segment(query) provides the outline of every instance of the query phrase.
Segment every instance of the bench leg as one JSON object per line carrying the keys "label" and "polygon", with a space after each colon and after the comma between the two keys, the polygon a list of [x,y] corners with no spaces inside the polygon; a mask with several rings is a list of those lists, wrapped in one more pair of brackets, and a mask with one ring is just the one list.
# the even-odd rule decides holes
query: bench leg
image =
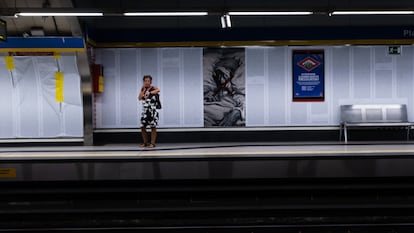
{"label": "bench leg", "polygon": [[344,140],[346,144],[348,142],[348,138],[347,129],[346,125],[344,125]]}

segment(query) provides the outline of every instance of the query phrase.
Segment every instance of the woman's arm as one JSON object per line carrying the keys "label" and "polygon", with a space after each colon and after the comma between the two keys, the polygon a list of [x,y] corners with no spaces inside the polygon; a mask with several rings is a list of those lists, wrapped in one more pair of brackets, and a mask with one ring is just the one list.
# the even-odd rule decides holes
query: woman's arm
{"label": "woman's arm", "polygon": [[142,100],[144,96],[146,91],[147,91],[145,87],[142,87],[140,92],[137,98],[139,99],[137,100]]}
{"label": "woman's arm", "polygon": [[160,89],[154,86],[152,86],[150,93],[151,94],[158,94],[160,91]]}

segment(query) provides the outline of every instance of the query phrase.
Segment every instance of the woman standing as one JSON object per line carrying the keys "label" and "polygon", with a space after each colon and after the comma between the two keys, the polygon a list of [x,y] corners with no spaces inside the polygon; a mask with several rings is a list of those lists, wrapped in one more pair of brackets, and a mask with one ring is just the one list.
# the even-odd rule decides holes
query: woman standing
{"label": "woman standing", "polygon": [[[154,148],[156,140],[156,127],[158,124],[158,114],[156,106],[157,104],[157,94],[161,91],[156,87],[151,85],[152,83],[152,77],[149,75],[145,75],[143,78],[143,85],[140,91],[137,99],[142,101],[141,125],[141,131],[143,142],[139,147],[145,147]],[[148,145],[148,137],[146,129],[151,127],[151,139]]]}

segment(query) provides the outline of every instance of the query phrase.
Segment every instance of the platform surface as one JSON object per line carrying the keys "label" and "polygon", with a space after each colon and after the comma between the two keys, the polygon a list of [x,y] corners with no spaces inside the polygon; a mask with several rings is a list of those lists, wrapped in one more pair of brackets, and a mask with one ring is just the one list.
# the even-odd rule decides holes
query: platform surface
{"label": "platform surface", "polygon": [[414,155],[414,143],[406,142],[363,142],[351,144],[338,144],[318,142],[274,143],[261,143],[254,142],[250,143],[212,143],[170,144],[159,144],[154,148],[140,148],[138,144],[110,144],[102,146],[44,146],[26,147],[22,146],[4,147],[0,147],[0,160],[7,160],[30,159],[32,160],[41,159],[107,159],[138,158],[155,157],[160,159],[165,158],[203,158],[212,157],[216,158],[225,157],[253,157],[257,156],[282,157],[291,157],[356,156],[381,156],[404,155]]}

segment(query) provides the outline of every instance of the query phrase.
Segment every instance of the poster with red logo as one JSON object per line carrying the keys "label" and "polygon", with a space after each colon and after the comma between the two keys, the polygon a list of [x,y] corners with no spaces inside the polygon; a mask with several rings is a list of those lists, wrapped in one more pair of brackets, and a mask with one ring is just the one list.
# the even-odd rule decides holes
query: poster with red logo
{"label": "poster with red logo", "polygon": [[324,101],[324,50],[292,50],[293,82],[293,101]]}

